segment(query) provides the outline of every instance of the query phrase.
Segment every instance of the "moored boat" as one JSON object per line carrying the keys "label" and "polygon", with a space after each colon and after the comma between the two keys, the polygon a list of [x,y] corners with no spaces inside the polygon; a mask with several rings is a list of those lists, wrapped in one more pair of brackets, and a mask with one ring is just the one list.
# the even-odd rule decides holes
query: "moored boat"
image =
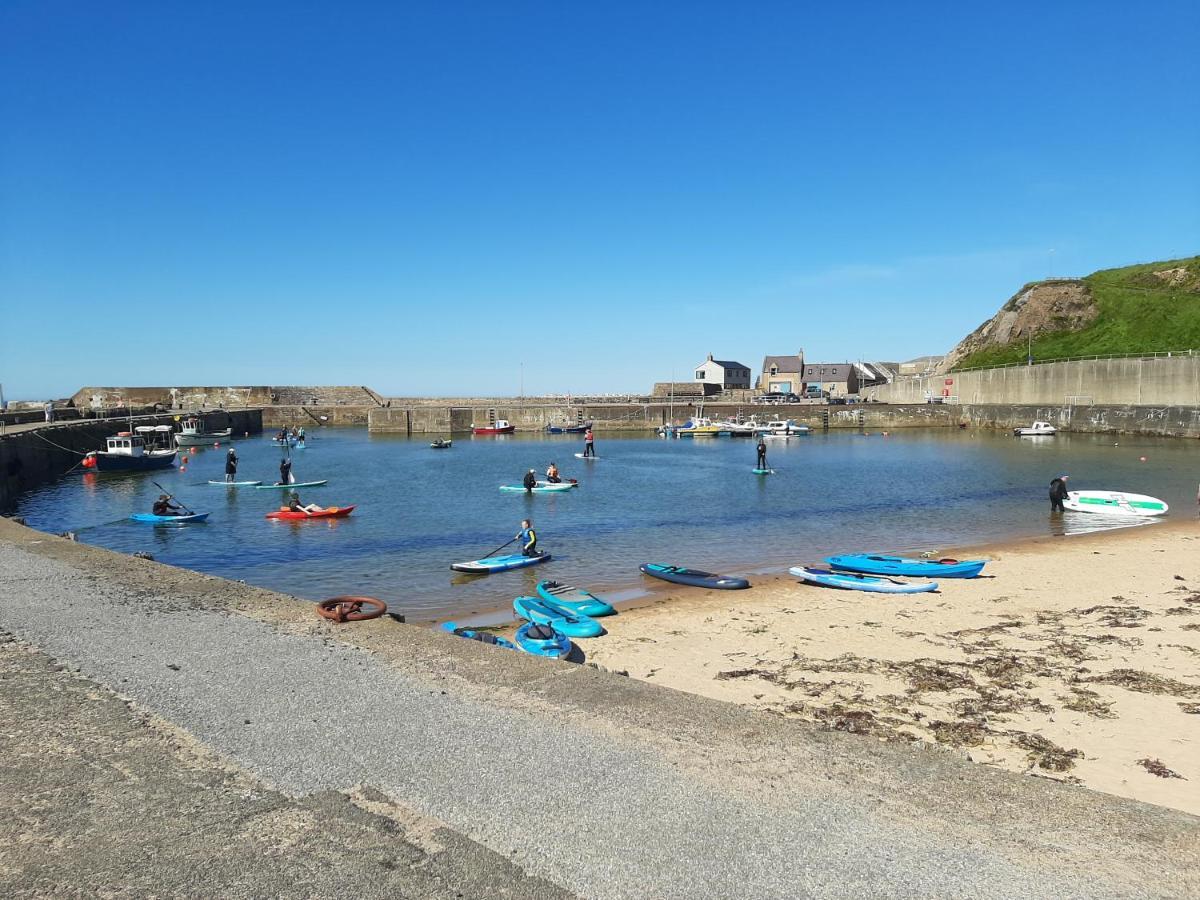
{"label": "moored boat", "polygon": [[173,430],[169,425],[154,426],[139,426],[132,432],[122,432],[106,439],[106,450],[90,452],[84,459],[83,466],[103,472],[114,471],[145,471],[171,467],[177,455],[177,449],[169,444]]}
{"label": "moored boat", "polygon": [[1012,433],[1017,436],[1052,436],[1056,434],[1057,429],[1049,423],[1042,421],[1035,421],[1030,426],[1014,428]]}
{"label": "moored boat", "polygon": [[515,426],[503,419],[497,419],[492,424],[485,426],[472,426],[472,433],[475,435],[489,435],[510,434],[515,431]]}
{"label": "moored boat", "polygon": [[197,417],[188,417],[181,422],[181,429],[175,436],[175,442],[177,446],[197,446],[229,439],[232,435],[232,428],[228,428],[221,431],[211,432],[205,431],[203,421]]}
{"label": "moored boat", "polygon": [[676,435],[680,437],[691,436],[719,436],[723,434],[728,434],[728,428],[715,423],[710,418],[698,417],[690,420],[676,429]]}

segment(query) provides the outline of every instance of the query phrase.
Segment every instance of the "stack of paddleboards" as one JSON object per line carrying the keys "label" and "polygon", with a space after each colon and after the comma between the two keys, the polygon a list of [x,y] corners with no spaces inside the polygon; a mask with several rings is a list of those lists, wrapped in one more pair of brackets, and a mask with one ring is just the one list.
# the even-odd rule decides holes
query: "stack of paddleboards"
{"label": "stack of paddleboards", "polygon": [[808,583],[835,588],[884,593],[917,593],[937,590],[937,581],[912,582],[900,580],[906,578],[972,578],[978,576],[985,564],[983,560],[931,559],[918,559],[876,554],[852,554],[825,558],[830,568],[808,567],[791,567],[788,572]]}

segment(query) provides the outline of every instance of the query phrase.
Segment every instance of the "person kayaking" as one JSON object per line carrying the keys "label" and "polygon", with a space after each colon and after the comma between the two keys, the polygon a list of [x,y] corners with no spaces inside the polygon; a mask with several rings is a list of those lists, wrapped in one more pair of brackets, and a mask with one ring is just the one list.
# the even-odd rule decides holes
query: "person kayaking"
{"label": "person kayaking", "polygon": [[227,453],[225,464],[225,482],[235,482],[238,464],[238,457],[234,448],[230,448]]}
{"label": "person kayaking", "polygon": [[158,498],[154,503],[152,507],[152,514],[159,516],[174,516],[187,515],[182,507],[173,503],[168,494],[160,494]]}
{"label": "person kayaking", "polygon": [[562,481],[559,471],[555,463],[551,462],[546,472],[546,478],[548,482],[556,484]]}
{"label": "person kayaking", "polygon": [[537,486],[537,479],[534,469],[530,468],[523,478],[523,483],[526,493],[532,493],[533,489]]}
{"label": "person kayaking", "polygon": [[295,480],[291,472],[292,466],[291,459],[285,458],[281,460],[279,469],[280,473],[280,480],[276,483],[281,485],[292,484]]}
{"label": "person kayaking", "polygon": [[521,554],[527,557],[532,557],[540,555],[537,549],[537,536],[536,532],[532,526],[531,520],[526,519],[521,521],[521,530],[516,538],[521,542]]}
{"label": "person kayaking", "polygon": [[1050,482],[1049,495],[1052,512],[1057,511],[1061,512],[1066,510],[1063,503],[1068,497],[1067,481],[1070,476],[1065,474],[1057,477]]}
{"label": "person kayaking", "polygon": [[293,493],[289,501],[287,509],[292,512],[302,512],[306,514],[310,514],[316,512],[324,511],[324,508],[316,504],[302,504],[297,493]]}
{"label": "person kayaking", "polygon": [[767,461],[766,457],[767,449],[764,438],[760,437],[756,448],[757,452],[757,463],[756,468],[762,470],[767,468]]}
{"label": "person kayaking", "polygon": [[585,445],[583,453],[583,457],[595,457],[594,440],[593,430],[589,425],[585,433]]}

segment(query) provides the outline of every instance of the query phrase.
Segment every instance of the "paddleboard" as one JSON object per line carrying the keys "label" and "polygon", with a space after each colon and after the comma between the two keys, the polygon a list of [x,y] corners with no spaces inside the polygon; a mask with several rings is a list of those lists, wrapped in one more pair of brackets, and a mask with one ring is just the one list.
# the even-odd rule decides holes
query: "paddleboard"
{"label": "paddleboard", "polygon": [[515,637],[518,647],[525,652],[533,655],[560,659],[565,657],[571,652],[571,642],[567,636],[547,626],[532,622],[527,622],[518,629]]}
{"label": "paddleboard", "polygon": [[960,578],[977,577],[987,561],[977,560],[960,561],[955,559],[933,560],[915,559],[884,555],[862,554],[851,554],[829,557],[825,560],[833,569],[879,575],[914,576]]}
{"label": "paddleboard", "polygon": [[300,512],[289,510],[280,510],[266,514],[266,518],[293,521],[327,518],[339,518],[348,516],[355,509],[355,505],[341,507],[330,507],[322,510],[310,512]]}
{"label": "paddleboard", "polygon": [[1145,495],[1123,492],[1101,491],[1070,491],[1063,504],[1064,508],[1071,511],[1145,517],[1164,515],[1169,511],[1168,504],[1161,500]]}
{"label": "paddleboard", "polygon": [[752,470],[754,474],[763,475],[773,474],[775,473],[773,469],[766,469],[756,468]]}
{"label": "paddleboard", "polygon": [[642,564],[639,569],[645,574],[671,582],[685,585],[729,590],[750,588],[750,584],[747,579],[722,575],[676,566],[660,564]]}
{"label": "paddleboard", "polygon": [[551,606],[538,598],[523,596],[513,600],[513,609],[516,615],[529,621],[549,626],[556,631],[572,637],[595,637],[604,633],[603,627],[593,619]]}
{"label": "paddleboard", "polygon": [[471,561],[451,564],[451,569],[455,571],[483,575],[536,565],[550,560],[551,554],[542,550],[538,556],[528,557],[521,554],[512,554],[490,557]]}
{"label": "paddleboard", "polygon": [[591,460],[597,459],[597,456],[586,456],[582,453],[574,453],[575,458]]}
{"label": "paddleboard", "polygon": [[313,487],[326,485],[329,480],[316,480],[318,481],[298,482],[290,484],[273,484],[269,485],[261,484],[257,485],[256,489],[292,489]]}
{"label": "paddleboard", "polygon": [[157,525],[182,525],[203,522],[207,519],[209,513],[174,516],[161,516],[150,513],[136,513],[129,516],[132,521]]}
{"label": "paddleboard", "polygon": [[[576,484],[568,482],[552,483],[544,481],[539,481],[535,487],[530,491],[533,493],[542,493],[563,492],[576,487]],[[504,492],[526,492],[526,487],[519,485],[502,485],[498,488]]]}
{"label": "paddleboard", "polygon": [[561,584],[555,581],[549,580],[539,582],[536,589],[540,597],[550,605],[578,614],[594,617],[611,615],[615,614],[615,610],[611,605],[585,590],[571,585]]}
{"label": "paddleboard", "polygon": [[448,621],[441,625],[442,630],[459,637],[512,650],[519,649],[514,643],[504,638],[494,635],[489,632],[459,627],[454,621]]}
{"label": "paddleboard", "polygon": [[256,486],[262,485],[262,481],[238,481],[230,482],[226,481],[210,480],[207,484],[212,485],[231,487]]}
{"label": "paddleboard", "polygon": [[885,593],[908,594],[937,590],[937,582],[923,582],[919,583],[899,582],[883,577],[846,572],[836,572],[832,570],[808,567],[793,567],[788,570],[790,574],[810,583],[836,588]]}

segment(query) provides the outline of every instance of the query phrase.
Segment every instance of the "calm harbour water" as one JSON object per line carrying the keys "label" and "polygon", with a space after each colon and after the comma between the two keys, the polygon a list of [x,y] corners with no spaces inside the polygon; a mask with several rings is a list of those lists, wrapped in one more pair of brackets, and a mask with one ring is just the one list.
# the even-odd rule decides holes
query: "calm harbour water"
{"label": "calm harbour water", "polygon": [[[1072,489],[1118,489],[1158,496],[1171,504],[1173,517],[1194,516],[1200,441],[1073,435],[1027,440],[982,431],[906,430],[889,435],[837,432],[768,443],[773,476],[756,476],[754,440],[597,436],[598,462],[573,458],[583,445],[576,436],[455,437],[452,450],[430,450],[428,439],[370,435],[365,430],[325,429],[310,436],[308,449],[294,452],[296,480],[329,478],[328,486],[300,491],[302,500],[327,505],[359,504],[349,519],[287,523],[263,519],[281,503],[282,492],[208,486],[207,479],[222,479],[225,449],[201,448],[185,471],[127,475],[72,474],[23,497],[15,511],[35,527],[52,532],[75,531],[81,541],[124,552],[149,551],[157,560],[317,600],[340,594],[375,595],[416,621],[506,610],[514,596],[531,592],[539,579],[555,578],[628,599],[648,584],[636,567],[649,560],[731,573],[770,573],[840,552],[925,550],[1104,527],[1103,519],[1083,514],[1050,517],[1046,491],[1051,477],[1069,472]],[[480,578],[451,573],[449,563],[480,557],[511,537],[524,516],[533,517],[542,545],[555,559],[542,566]],[[128,521],[130,512],[147,511],[158,492],[153,478],[195,510],[212,512],[208,524],[160,529]],[[518,484],[529,466],[541,473],[552,460],[581,486],[565,493],[533,496],[501,493],[499,484]],[[238,477],[274,482],[281,453],[269,440],[253,437],[235,442],[241,461]]]}

